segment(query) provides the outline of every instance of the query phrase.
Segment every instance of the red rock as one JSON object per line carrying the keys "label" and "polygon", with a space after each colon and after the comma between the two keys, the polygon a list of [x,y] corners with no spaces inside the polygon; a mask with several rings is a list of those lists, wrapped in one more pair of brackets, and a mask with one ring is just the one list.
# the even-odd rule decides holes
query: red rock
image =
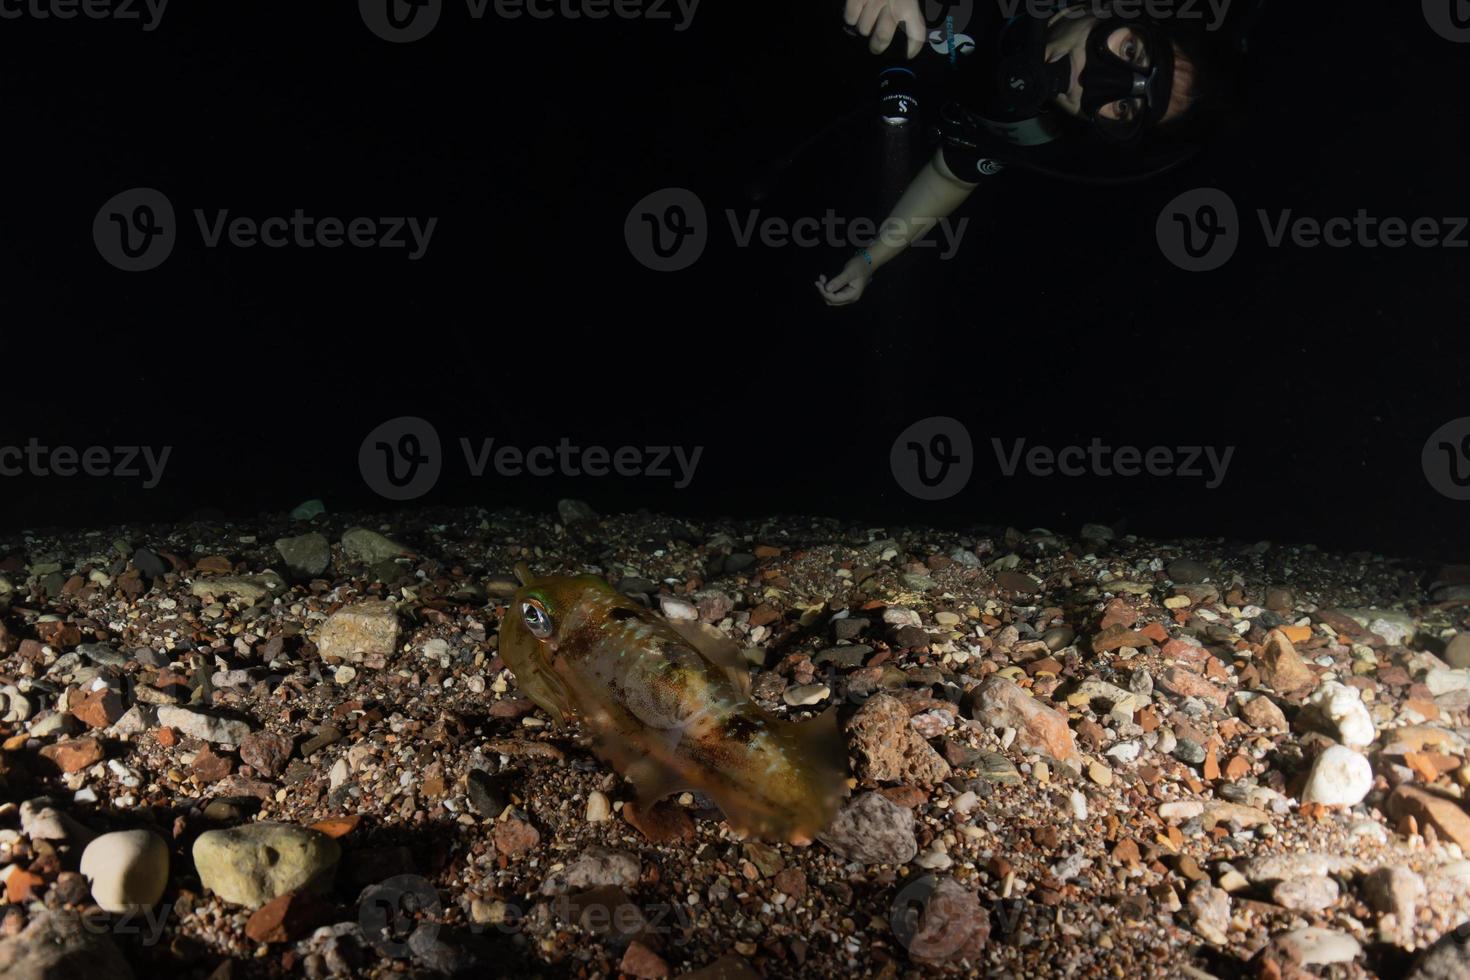
{"label": "red rock", "polygon": [[279,776],[286,768],[290,758],[293,746],[292,739],[286,736],[267,732],[252,732],[243,738],[240,747],[241,760],[252,767],[259,775],[267,777]]}
{"label": "red rock", "polygon": [[1149,639],[1144,634],[1126,629],[1120,625],[1114,625],[1095,635],[1092,641],[1092,649],[1097,653],[1112,651],[1125,647],[1141,648],[1149,644]]}
{"label": "red rock", "polygon": [[106,687],[84,693],[73,690],[68,703],[69,712],[89,727],[95,729],[107,728],[117,721],[124,713],[124,706],[119,693],[110,688]]}
{"label": "red rock", "polygon": [[508,857],[514,857],[536,847],[540,841],[540,833],[528,822],[510,816],[496,825],[493,835],[496,849]]}
{"label": "red rock", "polygon": [[41,748],[40,754],[55,764],[65,773],[77,772],[93,765],[102,760],[104,756],[103,746],[97,738],[83,737],[55,743]]}
{"label": "red rock", "polygon": [[667,962],[648,946],[637,940],[632,940],[626,949],[618,967],[624,973],[642,980],[660,980],[669,976],[670,968]]}
{"label": "red rock", "polygon": [[877,791],[891,802],[908,809],[914,809],[926,802],[929,795],[916,786],[902,785],[903,786],[883,787]]}
{"label": "red rock", "polygon": [[34,899],[39,900],[46,890],[46,882],[42,876],[19,867],[14,867],[6,881],[6,896],[9,903],[16,904],[26,903]]}
{"label": "red rock", "polygon": [[200,558],[195,565],[195,570],[203,573],[214,574],[229,574],[233,569],[232,562],[226,557],[217,555]]}
{"label": "red rock", "polygon": [[1023,751],[1043,754],[1064,762],[1076,759],[1078,755],[1072,731],[1068,726],[1066,716],[1033,698],[1012,681],[992,674],[972,691],[970,697],[972,717],[993,728],[1012,727],[1018,731],[1016,743]]}
{"label": "red rock", "polygon": [[309,892],[292,892],[280,896],[257,909],[246,923],[245,932],[252,941],[263,944],[287,942],[297,939],[331,920],[334,911],[331,905],[320,897]]}
{"label": "red rock", "polygon": [[773,883],[778,890],[798,901],[806,897],[807,891],[807,880],[804,872],[798,868],[787,868],[776,874],[773,879]]}
{"label": "red rock", "polygon": [[1396,819],[1412,816],[1422,828],[1426,824],[1434,826],[1441,836],[1457,844],[1464,850],[1470,850],[1470,817],[1459,801],[1405,783],[1396,788],[1387,800],[1387,810],[1390,817]]}
{"label": "red rock", "polygon": [[82,639],[81,631],[74,625],[59,621],[48,621],[35,624],[37,635],[43,643],[59,649],[73,647],[80,643]]}
{"label": "red rock", "polygon": [[781,618],[779,612],[772,606],[763,603],[751,611],[749,619],[750,626],[764,626],[772,624]]}
{"label": "red rock", "polygon": [[646,810],[633,800],[623,805],[622,813],[626,821],[645,836],[650,842],[661,843],[692,840],[695,834],[694,822],[681,807],[666,801],[659,802]]}
{"label": "red rock", "polygon": [[908,711],[898,699],[888,694],[879,694],[870,698],[847,722],[846,732],[857,778],[870,785],[887,782],[899,782],[934,785],[951,775],[950,765],[910,725]]}
{"label": "red rock", "polygon": [[1180,668],[1171,667],[1166,669],[1160,677],[1159,683],[1165,690],[1182,697],[1197,697],[1215,703],[1223,708],[1227,699],[1227,692],[1199,675]]}
{"label": "red rock", "polygon": [[209,747],[205,745],[195,756],[190,767],[194,778],[202,783],[214,783],[230,775],[233,768],[233,760],[228,757],[215,754]]}
{"label": "red rock", "polygon": [[1139,612],[1121,598],[1114,598],[1107,603],[1100,624],[1100,628],[1105,630],[1115,625],[1119,625],[1125,628],[1130,628],[1137,622]]}
{"label": "red rock", "polygon": [[1147,624],[1139,632],[1157,644],[1164,644],[1169,638],[1167,630],[1162,624],[1156,622]]}
{"label": "red rock", "polygon": [[936,966],[953,961],[964,960],[977,967],[989,938],[990,917],[975,892],[962,886],[951,877],[945,876],[938,879],[929,893],[917,892],[907,895],[901,889],[896,916],[912,915],[917,905],[917,916],[913,919],[899,919],[908,928],[896,927],[897,938],[906,946],[910,958],[921,965]]}

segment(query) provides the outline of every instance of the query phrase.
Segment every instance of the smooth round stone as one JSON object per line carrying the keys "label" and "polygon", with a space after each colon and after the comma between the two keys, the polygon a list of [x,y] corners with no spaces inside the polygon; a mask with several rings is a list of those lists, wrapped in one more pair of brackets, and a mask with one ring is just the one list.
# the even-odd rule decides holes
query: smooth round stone
{"label": "smooth round stone", "polygon": [[1302,801],[1331,805],[1353,806],[1362,801],[1372,787],[1374,778],[1370,763],[1364,756],[1349,748],[1334,744],[1325,750],[1315,759],[1303,792]]}
{"label": "smooth round stone", "polygon": [[140,829],[108,833],[96,838],[85,848],[80,863],[80,873],[91,881],[91,896],[104,911],[114,913],[137,911],[152,907],[160,900],[169,880],[169,850],[163,839],[149,830]]}
{"label": "smooth round stone", "polygon": [[1274,942],[1297,953],[1300,963],[1305,966],[1322,965],[1353,961],[1361,951],[1361,946],[1355,939],[1347,934],[1317,927],[1307,927],[1286,933],[1275,938]]}
{"label": "smooth round stone", "polygon": [[1338,900],[1340,891],[1336,881],[1331,878],[1319,876],[1314,876],[1280,882],[1273,888],[1272,896],[1275,903],[1293,911],[1302,912],[1317,912],[1328,908]]}
{"label": "smooth round stone", "polygon": [[287,823],[261,822],[228,829],[208,831],[197,839],[191,851],[202,885],[227,901],[255,909],[288,892],[302,890],[323,891],[328,887],[340,856],[340,847],[335,840],[317,831]]}
{"label": "smooth round stone", "polygon": [[827,698],[830,694],[830,688],[824,684],[809,684],[787,688],[783,694],[783,698],[789,706],[807,706],[815,704]]}

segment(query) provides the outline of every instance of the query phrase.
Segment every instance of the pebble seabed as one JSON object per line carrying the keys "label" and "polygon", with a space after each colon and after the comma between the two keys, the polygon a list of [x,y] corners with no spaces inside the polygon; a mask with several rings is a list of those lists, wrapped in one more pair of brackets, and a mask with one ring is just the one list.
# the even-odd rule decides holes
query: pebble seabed
{"label": "pebble seabed", "polygon": [[[1470,815],[1464,807],[1470,727],[1470,570],[1280,544],[1141,540],[1092,525],[1071,533],[989,527],[960,532],[796,518],[741,522],[598,514],[567,500],[552,514],[455,509],[30,533],[0,538],[0,972],[12,977],[149,976],[907,977],[920,975],[1118,977],[1470,977]],[[697,792],[640,813],[627,782],[595,758],[577,726],[559,727],[521,695],[497,654],[497,630],[520,560],[540,574],[596,572],[670,617],[703,619],[745,647],[757,701],[776,716],[804,718],[836,705],[849,748],[851,796],[831,833],[807,847],[739,840]],[[262,909],[227,903],[191,856],[200,834],[265,821],[314,828],[299,879],[272,877]],[[143,828],[165,841],[169,862],[162,896],[140,896],[147,912],[103,914],[78,867],[93,835]],[[99,842],[88,868],[126,867],[164,848],[102,853],[119,835]]]}

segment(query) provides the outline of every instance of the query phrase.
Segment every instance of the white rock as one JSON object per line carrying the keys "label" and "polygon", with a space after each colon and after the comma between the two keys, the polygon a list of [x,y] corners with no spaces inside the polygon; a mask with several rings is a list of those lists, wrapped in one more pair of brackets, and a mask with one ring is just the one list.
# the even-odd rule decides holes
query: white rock
{"label": "white rock", "polygon": [[1276,937],[1273,941],[1296,952],[1300,963],[1305,966],[1320,965],[1353,961],[1361,951],[1360,943],[1347,934],[1317,927],[1307,927],[1289,932]]}
{"label": "white rock", "polygon": [[824,684],[810,684],[787,688],[783,694],[784,701],[790,706],[806,706],[815,704],[827,698],[830,694],[830,688]]}
{"label": "white rock", "polygon": [[585,819],[589,822],[605,822],[611,818],[611,805],[606,795],[599,791],[592,791],[588,797],[585,815]]}
{"label": "white rock", "polygon": [[1204,802],[1194,800],[1185,800],[1183,801],[1175,801],[1161,804],[1158,808],[1160,818],[1166,820],[1188,820],[1201,815],[1204,811]]}
{"label": "white rock", "polygon": [[1309,699],[1320,714],[1336,728],[1341,744],[1355,748],[1369,746],[1376,737],[1376,729],[1359,690],[1334,681],[1326,681]]}
{"label": "white rock", "polygon": [[238,745],[251,730],[249,724],[243,721],[209,714],[173,705],[163,705],[158,708],[157,717],[160,725],[174,728],[186,735],[214,743],[230,745]]}
{"label": "white rock", "polygon": [[687,601],[670,596],[659,596],[660,609],[665,618],[675,621],[698,621],[699,615],[697,607]]}
{"label": "white rock", "polygon": [[1356,805],[1366,796],[1373,784],[1373,773],[1370,763],[1363,755],[1345,746],[1335,745],[1327,748],[1314,761],[1302,795],[1302,802],[1312,802],[1328,805]]}
{"label": "white rock", "polygon": [[1106,751],[1105,755],[1125,764],[1136,761],[1141,751],[1141,744],[1136,741],[1126,741],[1117,744]]}
{"label": "white rock", "polygon": [[80,873],[90,880],[92,897],[105,912],[116,913],[146,909],[156,904],[162,896],[169,879],[169,851],[164,841],[151,831],[139,829],[105,834],[92,841],[84,851],[80,864]]}
{"label": "white rock", "polygon": [[1443,694],[1463,690],[1470,690],[1470,670],[1464,669],[1453,670],[1436,668],[1429,671],[1424,678],[1424,682],[1433,696],[1437,697]]}

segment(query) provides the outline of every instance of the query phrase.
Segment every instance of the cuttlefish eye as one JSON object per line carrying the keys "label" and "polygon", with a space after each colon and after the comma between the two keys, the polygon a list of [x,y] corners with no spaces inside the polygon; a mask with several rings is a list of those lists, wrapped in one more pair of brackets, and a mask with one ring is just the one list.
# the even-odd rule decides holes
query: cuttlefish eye
{"label": "cuttlefish eye", "polygon": [[551,616],[539,601],[531,599],[523,602],[521,606],[521,613],[525,624],[532,634],[539,639],[545,639],[551,636],[553,629]]}

